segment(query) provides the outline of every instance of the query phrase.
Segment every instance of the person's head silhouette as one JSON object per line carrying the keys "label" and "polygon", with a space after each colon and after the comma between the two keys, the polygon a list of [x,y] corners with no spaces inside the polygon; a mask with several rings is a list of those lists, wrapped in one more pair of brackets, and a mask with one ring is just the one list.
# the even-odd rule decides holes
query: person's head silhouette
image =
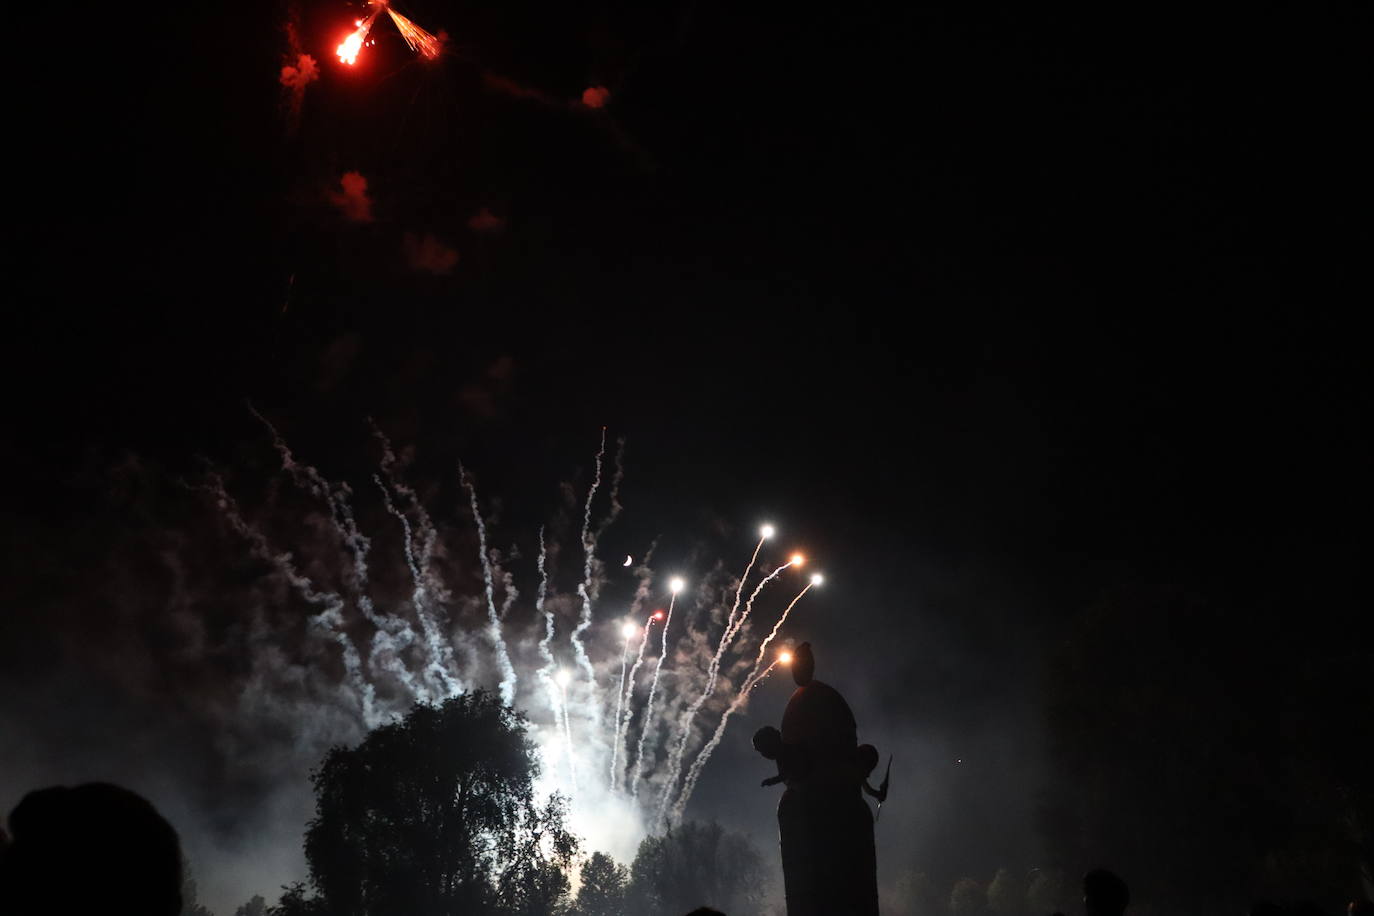
{"label": "person's head silhouette", "polygon": [[791,669],[794,681],[798,686],[805,687],[813,681],[815,666],[814,656],[809,642],[804,642],[793,650],[792,656]]}
{"label": "person's head silhouette", "polygon": [[1104,869],[1094,869],[1083,878],[1083,899],[1087,916],[1121,916],[1129,902],[1129,893],[1126,883],[1117,875]]}
{"label": "person's head silhouette", "polygon": [[181,852],[176,832],[146,799],[126,789],[111,784],[93,783],[70,788],[56,787],[30,792],[9,815],[11,842],[0,861],[0,906],[16,916],[63,913],[138,914],[142,916],[175,916],[181,911]]}
{"label": "person's head silhouette", "polygon": [[781,734],[777,729],[771,726],[766,726],[757,730],[752,740],[755,750],[768,760],[777,760],[783,750],[783,744]]}

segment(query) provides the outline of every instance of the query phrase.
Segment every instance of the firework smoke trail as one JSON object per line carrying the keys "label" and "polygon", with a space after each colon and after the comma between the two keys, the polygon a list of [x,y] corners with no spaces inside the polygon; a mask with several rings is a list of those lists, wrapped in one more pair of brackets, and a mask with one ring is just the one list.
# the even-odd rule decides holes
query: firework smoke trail
{"label": "firework smoke trail", "polygon": [[572,752],[571,732],[566,710],[566,694],[562,684],[555,679],[554,670],[556,663],[550,647],[555,634],[555,619],[552,612],[545,609],[548,585],[547,556],[547,544],[545,538],[545,530],[542,525],[539,532],[540,548],[537,560],[537,568],[540,578],[539,590],[535,602],[536,615],[543,615],[545,627],[544,635],[537,646],[544,664],[536,673],[545,686],[554,718],[555,728],[560,731],[563,738],[570,785],[575,786],[576,778]]}
{"label": "firework smoke trail", "polygon": [[354,557],[353,573],[357,604],[364,617],[376,628],[367,664],[374,672],[379,669],[392,674],[417,700],[426,701],[430,699],[427,689],[416,681],[409,669],[400,659],[400,653],[415,642],[416,634],[407,622],[393,615],[377,612],[367,591],[369,584],[367,559],[372,543],[359,529],[349,499],[353,492],[346,482],[333,486],[315,467],[298,462],[290,448],[273,424],[248,403],[247,408],[268,430],[282,462],[282,467],[299,487],[310,492],[329,506],[335,531]]}
{"label": "firework smoke trail", "polygon": [[[642,636],[634,665],[630,669],[628,680],[623,686],[625,713],[624,720],[617,733],[616,742],[616,749],[623,747],[633,715],[632,699],[638,671],[642,667],[653,621],[663,619],[664,615],[662,611],[655,611],[645,622]],[[619,789],[620,774],[619,770],[614,770],[611,789]],[[627,772],[629,764],[627,748],[625,762]],[[647,717],[641,725],[647,728]]]}
{"label": "firework smoke trail", "polygon": [[499,614],[500,619],[505,620],[519,595],[519,591],[515,585],[514,574],[508,570],[502,570],[501,575],[502,586],[505,594]]}
{"label": "firework smoke trail", "polygon": [[[656,610],[645,623],[645,631],[634,667],[630,671],[628,684],[622,679],[623,700],[625,711],[623,719],[619,717],[614,737],[615,745],[613,751],[614,756],[624,755],[626,768],[629,762],[628,751],[624,745],[630,723],[633,717],[632,701],[635,679],[643,658],[649,628],[653,619],[662,619],[662,612]],[[657,545],[657,538],[650,545],[641,563],[635,571],[638,582],[628,615],[632,619],[637,616],[652,593],[653,574],[650,564]],[[611,789],[617,789],[620,778],[619,770],[613,764]],[[619,466],[624,442],[623,437],[620,441],[621,448],[617,454],[617,477],[624,476]],[[614,512],[617,501],[616,492],[619,481],[613,481],[611,498]],[[606,521],[600,529],[604,531],[610,521]]]}
{"label": "firework smoke trail", "polygon": [[[626,439],[622,436],[617,438],[617,447],[614,459],[614,470],[609,489],[609,499],[610,505],[607,515],[601,522],[593,535],[593,541],[598,542],[603,534],[624,510],[619,498],[620,489],[624,476],[624,469],[623,462]],[[641,568],[648,563],[653,551],[652,544]],[[603,450],[604,448],[604,429],[603,431]]]}
{"label": "firework smoke trail", "polygon": [[729,720],[748,700],[749,695],[755,686],[765,678],[779,662],[777,658],[759,673],[768,648],[795,605],[814,586],[820,584],[821,578],[817,575],[802,589],[786,607],[769,635],[761,644],[753,667],[738,693],[724,712],[711,738],[702,749],[690,768],[682,791],[674,808],[675,819],[680,820],[705,765],[722,739]]}
{"label": "firework smoke trail", "polygon": [[682,715],[679,722],[680,737],[670,757],[669,772],[655,821],[656,825],[662,825],[682,768],[682,762],[687,743],[691,735],[691,724],[696,715],[714,693],[720,665],[730,639],[734,634],[736,618],[739,611],[742,593],[748,577],[756,563],[763,544],[774,534],[772,526],[763,526],[760,539],[740,580],[724,631],[708,668],[705,687],[700,695]]}
{"label": "firework smoke trail", "polygon": [[[627,667],[630,641],[634,634],[632,624],[627,624],[621,658],[621,680],[619,689],[617,693],[617,701],[612,754],[610,766],[608,786],[613,790],[616,786],[619,761],[620,740],[622,719],[626,689]],[[641,656],[644,641],[641,639]]]}
{"label": "firework smoke trail", "polygon": [[797,564],[795,560],[789,560],[789,562],[777,568],[760,582],[746,602],[743,610],[732,628],[727,629],[723,642],[727,645],[732,641],[751,614],[754,602],[766,585],[787,569]]}
{"label": "firework smoke trail", "polygon": [[767,648],[776,637],[780,629],[786,621],[792,610],[801,599],[811,588],[822,584],[824,578],[817,574],[812,576],[808,583],[793,599],[785,608],[770,633],[761,643],[750,677],[755,677],[762,664]]}
{"label": "firework smoke trail", "polygon": [[514,705],[516,676],[502,633],[500,619],[495,608],[493,575],[490,559],[487,552],[486,527],[480,511],[474,485],[465,469],[460,464],[460,480],[470,497],[470,504],[479,535],[479,547],[489,615],[489,625],[488,630],[502,675],[499,688],[503,703],[508,706]]}
{"label": "firework smoke trail", "polygon": [[567,708],[566,687],[567,677],[566,672],[560,672],[556,679],[559,690],[560,708],[565,741],[566,755],[570,778],[574,793],[578,791],[575,759],[571,731]]}
{"label": "firework smoke trail", "polygon": [[[535,605],[536,614],[544,616],[545,632],[538,645],[539,653],[545,664],[538,670],[537,675],[553,693],[553,671],[556,663],[550,648],[555,632],[555,620],[552,611],[545,610],[548,582],[548,575],[546,566],[547,556],[547,545],[545,539],[545,529],[541,525],[539,534],[540,546],[537,562],[537,568],[540,578],[540,583]],[[557,717],[558,704],[553,702],[554,711]]]}
{"label": "firework smoke trail", "polygon": [[[369,417],[369,424],[382,449],[381,469],[390,488],[374,473],[373,479],[381,493],[386,510],[402,523],[404,552],[413,583],[412,602],[423,632],[430,659],[427,672],[439,686],[438,699],[464,693],[464,685],[453,675],[454,663],[452,644],[442,635],[438,609],[448,597],[447,589],[433,572],[433,560],[438,536],[436,528],[414,489],[400,479],[396,470],[398,462],[389,439]],[[408,514],[394,504],[390,494],[392,490],[407,499],[415,514],[420,533],[419,541],[420,553],[418,559],[415,552],[416,538]]]}
{"label": "firework smoke trail", "polygon": [[392,448],[389,438],[383,433],[370,417],[369,423],[383,450],[381,468],[391,489],[408,500],[416,515],[420,533],[421,559],[418,565],[423,575],[428,592],[435,601],[442,604],[452,599],[443,581],[433,570],[433,561],[436,555],[438,532],[416,491],[400,478],[397,468],[400,463]]}
{"label": "firework smoke trail", "polygon": [[420,623],[429,653],[429,663],[426,667],[426,673],[434,680],[440,691],[439,696],[446,698],[463,692],[463,685],[451,675],[452,648],[441,636],[435,615],[430,612],[432,608],[426,585],[426,575],[422,572],[414,552],[414,537],[409,518],[394,504],[386,487],[379,476],[374,475],[374,481],[381,492],[386,510],[400,521],[403,531],[403,549],[413,585],[412,602],[416,616]]}
{"label": "firework smoke trail", "polygon": [[671,596],[661,635],[661,645],[660,654],[656,662],[645,709],[645,713],[637,746],[635,769],[632,781],[632,796],[637,799],[639,783],[642,777],[645,753],[645,745],[650,724],[653,720],[654,704],[662,666],[667,654],[667,639],[677,596],[683,586],[682,579],[673,579],[670,585]]}
{"label": "firework smoke trail", "polygon": [[[578,593],[582,600],[580,620],[570,636],[577,663],[595,688],[595,673],[582,641],[582,635],[592,624],[592,597],[590,592],[594,567],[594,553],[596,541],[591,532],[591,514],[594,497],[601,482],[602,463],[605,450],[605,429],[603,426],[599,450],[596,455],[594,477],[589,489],[584,511],[584,518],[581,536],[585,555],[583,580],[578,587]],[[600,722],[600,708],[598,704],[592,704],[594,718]]]}
{"label": "firework smoke trail", "polygon": [[750,560],[740,580],[727,622],[727,632],[733,627],[738,610],[743,589],[752,570],[756,563],[763,544],[772,537],[775,532],[771,525],[765,525],[761,530],[761,537],[754,550]]}
{"label": "firework smoke trail", "polygon": [[364,723],[370,729],[382,724],[383,719],[376,711],[374,686],[363,675],[361,659],[351,639],[343,628],[343,599],[335,593],[316,590],[312,581],[296,569],[289,553],[274,553],[262,532],[246,521],[218,475],[209,474],[210,483],[201,488],[215,497],[218,506],[229,523],[251,546],[252,552],[275,567],[306,601],[321,608],[320,612],[310,618],[310,623],[331,634],[342,649],[345,670],[360,698]]}

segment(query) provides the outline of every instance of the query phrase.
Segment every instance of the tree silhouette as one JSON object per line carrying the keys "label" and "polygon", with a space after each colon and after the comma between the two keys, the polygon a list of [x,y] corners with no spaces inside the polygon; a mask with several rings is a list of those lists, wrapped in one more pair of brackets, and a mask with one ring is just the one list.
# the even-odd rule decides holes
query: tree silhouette
{"label": "tree silhouette", "polygon": [[581,868],[581,884],[576,901],[576,916],[620,916],[624,911],[626,887],[628,880],[628,873],[625,867],[618,864],[608,855],[597,851]]}
{"label": "tree silhouette", "polygon": [[197,886],[190,863],[182,856],[182,878],[181,891],[182,903],[181,916],[215,916],[208,908],[198,902]]}
{"label": "tree silhouette", "polygon": [[[1331,907],[1360,893],[1360,859],[1369,861],[1374,849],[1361,853],[1357,823],[1374,821],[1369,799],[1374,798],[1374,728],[1374,691],[1368,691],[1369,647],[1315,623],[1297,629],[1287,624],[1293,617],[1257,613],[1250,607],[1217,603],[1185,589],[1136,587],[1108,593],[1075,623],[1052,666],[1048,692],[1048,729],[1053,766],[1043,824],[1057,862],[1107,863],[1126,877],[1149,876],[1149,902],[1178,910],[1238,911],[1256,896],[1311,899]],[[1318,604],[1300,610],[1312,620],[1339,621]]]}
{"label": "tree silhouette", "polygon": [[965,877],[957,880],[952,890],[949,903],[949,911],[956,916],[975,916],[983,911],[986,899],[985,891],[975,879]]}
{"label": "tree silhouette", "polygon": [[1069,905],[1074,896],[1072,889],[1065,875],[1061,870],[1053,868],[1032,869],[1032,874],[1026,895],[1027,906],[1032,916],[1042,916],[1054,912],[1068,912],[1074,908]]}
{"label": "tree silhouette", "polygon": [[234,916],[266,916],[267,910],[265,899],[260,895],[255,895],[246,903],[238,907],[235,912]]}
{"label": "tree silhouette", "polygon": [[1024,883],[1008,868],[999,868],[987,889],[988,908],[998,916],[1019,916],[1024,909],[1026,890]]}
{"label": "tree silhouette", "polygon": [[577,841],[564,827],[564,801],[557,796],[538,806],[532,793],[537,764],[524,720],[485,691],[477,691],[434,706],[418,705],[401,721],[373,730],[357,748],[334,747],[312,777],[317,807],[305,839],[310,885],[289,887],[273,914],[284,916],[545,916],[561,909],[569,892],[565,871],[576,853]]}
{"label": "tree silhouette", "polygon": [[717,824],[684,823],[662,836],[649,837],[642,841],[631,868],[626,911],[640,916],[677,916],[701,906],[709,906],[728,912],[758,912],[764,891],[760,855],[744,837],[727,832]]}

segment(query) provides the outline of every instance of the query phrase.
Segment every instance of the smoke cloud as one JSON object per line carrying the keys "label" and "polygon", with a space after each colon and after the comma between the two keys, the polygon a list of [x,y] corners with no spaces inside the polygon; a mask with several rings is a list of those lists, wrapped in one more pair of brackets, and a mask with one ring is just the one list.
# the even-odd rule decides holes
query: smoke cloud
{"label": "smoke cloud", "polygon": [[490,209],[483,207],[467,221],[467,225],[472,231],[485,234],[494,234],[505,228],[506,220],[492,213]]}
{"label": "smoke cloud", "polygon": [[317,79],[319,75],[318,65],[311,55],[300,52],[294,65],[290,64],[285,65],[281,68],[279,80],[282,86],[297,93],[303,93],[307,85]]}
{"label": "smoke cloud", "polygon": [[604,87],[598,86],[593,86],[584,90],[581,99],[582,104],[586,107],[592,109],[600,109],[606,106],[610,99],[610,91]]}
{"label": "smoke cloud", "polygon": [[368,194],[368,180],[358,171],[348,171],[341,176],[340,190],[329,192],[329,199],[349,222],[367,223],[373,221],[372,201]]}
{"label": "smoke cloud", "polygon": [[445,244],[432,234],[417,235],[407,232],[403,237],[403,250],[406,261],[411,269],[436,275],[449,275],[459,259],[458,252]]}

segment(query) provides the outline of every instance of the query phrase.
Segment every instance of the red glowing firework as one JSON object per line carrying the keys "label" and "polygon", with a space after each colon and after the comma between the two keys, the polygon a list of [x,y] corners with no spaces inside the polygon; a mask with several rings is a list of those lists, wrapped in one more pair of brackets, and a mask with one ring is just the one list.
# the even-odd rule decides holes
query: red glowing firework
{"label": "red glowing firework", "polygon": [[355,64],[359,53],[377,17],[381,11],[379,7],[364,19],[357,21],[355,30],[346,37],[335,50],[341,62],[351,65]]}
{"label": "red glowing firework", "polygon": [[439,56],[441,49],[441,39],[419,27],[412,21],[387,6],[386,10],[410,48],[424,57],[432,60]]}
{"label": "red glowing firework", "polygon": [[355,64],[359,53],[364,44],[377,17],[385,10],[411,49],[427,59],[436,59],[442,50],[442,41],[390,7],[389,0],[368,0],[373,9],[366,18],[357,21],[355,30],[346,37],[335,51],[341,62],[351,65]]}

